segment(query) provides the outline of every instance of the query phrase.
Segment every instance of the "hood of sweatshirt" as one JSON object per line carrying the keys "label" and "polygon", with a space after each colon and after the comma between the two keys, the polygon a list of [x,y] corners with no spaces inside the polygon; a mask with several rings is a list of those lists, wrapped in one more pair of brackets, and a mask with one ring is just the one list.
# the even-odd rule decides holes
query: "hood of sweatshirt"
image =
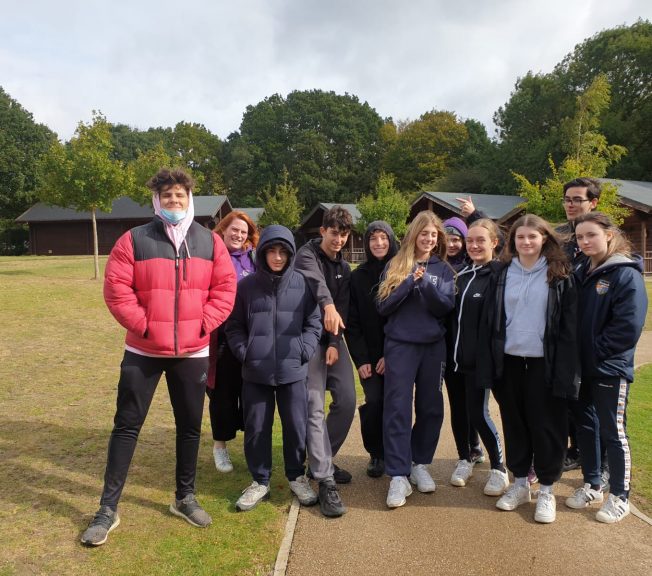
{"label": "hood of sweatshirt", "polygon": [[284,246],[290,253],[287,264],[280,274],[283,275],[292,267],[296,253],[296,249],[293,234],[288,228],[280,225],[271,225],[264,228],[261,234],[257,248],[257,266],[268,273],[274,274],[267,264],[265,252],[273,245],[280,244]]}

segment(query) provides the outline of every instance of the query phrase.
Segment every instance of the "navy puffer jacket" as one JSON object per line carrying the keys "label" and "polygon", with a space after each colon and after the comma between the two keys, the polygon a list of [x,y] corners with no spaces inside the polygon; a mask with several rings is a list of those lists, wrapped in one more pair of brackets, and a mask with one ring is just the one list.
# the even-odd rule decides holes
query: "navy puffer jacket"
{"label": "navy puffer jacket", "polygon": [[[263,229],[257,249],[257,269],[255,273],[242,279],[238,285],[235,305],[226,327],[227,341],[235,357],[243,364],[242,375],[244,381],[275,386],[303,380],[307,377],[308,362],[317,347],[321,333],[321,316],[317,304],[302,275],[294,270],[292,265],[296,251],[292,233],[284,226],[272,225]],[[281,273],[272,273],[266,262],[266,250],[277,244],[283,245],[290,253],[288,264]]]}
{"label": "navy puffer jacket", "polygon": [[613,255],[599,267],[589,272],[587,268],[576,272],[580,286],[579,308],[580,314],[580,321],[578,333],[582,366],[582,378],[594,380],[624,379],[629,382],[633,381],[635,348],[644,326],[647,310],[647,295],[642,274],[643,268],[642,258],[636,255],[630,258],[623,255]]}

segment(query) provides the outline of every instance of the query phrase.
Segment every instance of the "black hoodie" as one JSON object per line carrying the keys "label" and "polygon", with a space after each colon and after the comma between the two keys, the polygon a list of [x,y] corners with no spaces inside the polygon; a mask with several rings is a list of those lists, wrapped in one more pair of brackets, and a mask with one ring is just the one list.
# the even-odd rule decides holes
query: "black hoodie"
{"label": "black hoodie", "polygon": [[[391,226],[383,221],[375,221],[370,224],[365,232],[363,240],[367,260],[352,272],[351,276],[349,316],[345,335],[351,357],[357,368],[366,364],[370,364],[374,370],[378,361],[384,354],[384,327],[386,319],[378,313],[376,303],[377,293],[381,275],[387,263],[398,251],[398,246]],[[385,258],[379,260],[372,255],[369,245],[371,234],[376,231],[381,231],[386,233],[389,239],[389,249]]]}

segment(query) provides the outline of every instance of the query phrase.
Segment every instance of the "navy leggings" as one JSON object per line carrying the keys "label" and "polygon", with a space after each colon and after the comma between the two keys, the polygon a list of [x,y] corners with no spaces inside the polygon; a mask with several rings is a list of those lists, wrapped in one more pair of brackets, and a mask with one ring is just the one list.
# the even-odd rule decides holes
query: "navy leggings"
{"label": "navy leggings", "polygon": [[135,449],[140,430],[145,420],[161,375],[165,371],[169,395],[174,414],[176,426],[176,498],[180,499],[195,491],[195,479],[208,365],[208,358],[155,358],[143,356],[126,351],[121,366],[114,426],[109,443],[103,491],[100,504],[116,508],[126,481],[129,468]]}

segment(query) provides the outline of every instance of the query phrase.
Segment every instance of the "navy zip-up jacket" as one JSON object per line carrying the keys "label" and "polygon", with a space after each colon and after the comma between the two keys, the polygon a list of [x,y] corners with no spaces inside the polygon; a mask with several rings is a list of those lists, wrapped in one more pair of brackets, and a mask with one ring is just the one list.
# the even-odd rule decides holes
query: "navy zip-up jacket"
{"label": "navy zip-up jacket", "polygon": [[423,277],[416,282],[412,273],[391,292],[387,298],[378,302],[378,310],[381,315],[388,317],[385,327],[385,336],[394,340],[413,343],[433,343],[445,338],[445,317],[453,309],[455,295],[454,272],[448,263],[444,262],[435,254],[428,260]]}
{"label": "navy zip-up jacket", "polygon": [[[292,264],[295,254],[295,245],[291,232],[283,226],[271,225],[263,229],[257,249],[257,269],[255,273],[242,279],[238,285],[235,305],[226,327],[227,341],[236,359],[242,363],[242,376],[244,381],[276,386],[302,380],[307,377],[308,362],[317,347],[321,333],[321,316],[316,302],[303,276],[292,268]],[[281,244],[289,250],[290,256],[286,268],[279,274],[272,273],[267,265],[265,252],[274,244]]]}
{"label": "navy zip-up jacket", "polygon": [[475,372],[478,353],[478,340],[486,304],[493,294],[493,286],[492,281],[503,266],[495,260],[481,266],[469,265],[459,271],[456,281],[456,290],[455,309],[451,316],[451,333],[447,341],[451,347],[449,357],[454,371],[467,374]]}
{"label": "navy zip-up jacket", "polygon": [[579,301],[580,323],[578,333],[583,378],[594,380],[618,380],[622,378],[629,382],[633,381],[633,372],[635,348],[643,328],[647,311],[647,295],[642,275],[643,269],[642,258],[637,255],[631,258],[621,255],[613,255],[604,264],[589,272],[587,268],[579,270],[577,274],[580,291]]}

